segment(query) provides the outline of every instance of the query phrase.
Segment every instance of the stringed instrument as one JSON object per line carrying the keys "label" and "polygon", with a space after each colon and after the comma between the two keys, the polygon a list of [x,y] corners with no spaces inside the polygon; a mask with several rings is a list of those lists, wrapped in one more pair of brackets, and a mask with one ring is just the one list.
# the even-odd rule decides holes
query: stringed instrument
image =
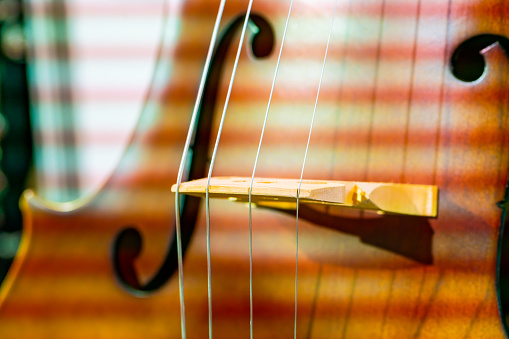
{"label": "stringed instrument", "polygon": [[[226,1],[222,15],[215,16],[223,2],[208,0],[170,1],[169,8],[178,9],[168,21],[162,51],[155,78],[166,81],[154,83],[148,103],[121,163],[101,190],[92,197],[63,204],[47,202],[28,190],[21,199],[25,227],[19,253],[0,292],[0,336],[6,338],[206,338],[211,332],[215,338],[287,338],[506,338],[507,256],[503,235],[507,202],[509,127],[507,117],[508,29],[509,5],[503,1],[455,0],[294,1],[234,1]],[[377,187],[389,187],[389,194],[375,195]],[[308,201],[314,190],[319,189],[318,201]],[[330,195],[321,189],[329,184],[334,186]],[[418,188],[429,194],[406,194]],[[412,213],[416,199],[424,202]],[[291,187],[283,195],[285,178]],[[214,199],[223,192],[225,199]]]}

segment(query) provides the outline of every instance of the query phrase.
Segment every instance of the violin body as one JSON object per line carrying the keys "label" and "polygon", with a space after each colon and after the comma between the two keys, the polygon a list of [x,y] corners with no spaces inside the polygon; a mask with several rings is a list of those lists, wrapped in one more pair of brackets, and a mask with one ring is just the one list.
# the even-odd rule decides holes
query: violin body
{"label": "violin body", "polygon": [[[509,171],[508,58],[503,49],[508,32],[509,5],[503,1],[339,1],[304,174],[305,179],[349,180],[437,185],[440,193],[437,218],[384,215],[338,208],[303,207],[299,214],[299,237],[297,338],[506,338],[503,316],[498,300],[499,238],[503,229],[504,202]],[[178,278],[174,265],[165,265],[174,240],[175,214],[171,185],[175,183],[181,155],[219,1],[186,0],[177,19],[181,30],[163,44],[173,55],[162,61],[172,64],[165,84],[153,88],[151,100],[158,103],[156,110],[148,104],[119,166],[97,195],[63,205],[47,202],[28,191],[21,202],[25,226],[19,253],[0,292],[0,337],[10,338],[181,338]],[[296,1],[290,21],[257,170],[258,177],[299,178],[335,1]],[[214,168],[214,175],[251,176],[289,3],[264,0],[253,2],[253,20],[240,61]],[[292,337],[294,328],[295,214],[257,207],[253,211],[253,333],[260,338]],[[249,336],[249,293],[248,210],[244,204],[210,200],[213,331],[215,338],[236,338]],[[184,283],[187,338],[206,338],[208,331],[205,208],[203,203],[189,212],[197,219],[181,225],[190,238],[184,254]],[[215,67],[220,75],[210,75],[211,97],[201,103],[210,120],[198,135],[208,155],[196,160],[206,164],[216,134],[240,31],[231,24],[246,12],[246,1],[227,1],[222,25],[224,54],[217,53]],[[486,61],[478,78],[466,71],[466,80],[461,74],[462,47]],[[261,58],[251,36],[270,28],[275,39],[259,48],[271,51]],[[136,230],[142,245],[119,245],[119,235],[127,229]],[[161,266],[168,267],[169,278],[151,282]],[[204,164],[189,176],[206,176]]]}

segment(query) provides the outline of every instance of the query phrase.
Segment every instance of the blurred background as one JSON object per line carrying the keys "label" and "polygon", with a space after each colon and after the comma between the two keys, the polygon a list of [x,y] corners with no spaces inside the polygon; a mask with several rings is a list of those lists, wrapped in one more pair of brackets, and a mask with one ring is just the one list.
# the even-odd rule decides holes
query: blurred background
{"label": "blurred background", "polygon": [[166,7],[163,0],[29,0],[0,0],[0,156],[0,283],[3,279],[17,250],[22,230],[22,218],[18,205],[21,194],[27,188],[35,189],[38,195],[53,201],[70,201],[95,193],[110,175],[123,153],[143,108],[145,96],[149,90],[163,29]]}

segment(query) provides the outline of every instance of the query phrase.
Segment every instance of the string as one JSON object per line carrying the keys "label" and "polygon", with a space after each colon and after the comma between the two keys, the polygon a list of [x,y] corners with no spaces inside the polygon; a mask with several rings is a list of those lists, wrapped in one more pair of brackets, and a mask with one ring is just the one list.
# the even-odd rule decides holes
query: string
{"label": "string", "polygon": [[451,34],[452,36],[451,30],[452,4],[452,0],[449,0],[447,10],[447,25],[445,35],[445,45],[443,51],[444,58],[443,63],[443,70],[440,85],[440,97],[439,101],[440,103],[438,111],[437,124],[437,131],[435,139],[435,153],[433,168],[433,174],[432,183],[436,185],[437,179],[437,172],[439,157],[438,157],[440,145],[441,123],[442,118],[444,109],[444,99],[445,93],[448,89],[445,83],[446,75],[448,71],[448,61],[450,45],[449,41]]}
{"label": "string", "polygon": [[[187,135],[182,157],[181,158],[177,180],[175,196],[176,231],[177,245],[178,269],[179,290],[181,321],[181,335],[182,339],[186,339],[185,318],[185,307],[184,296],[183,275],[182,252],[181,230],[180,211],[180,203],[179,190],[187,160],[191,142],[195,132],[195,124],[204,90],[206,80],[208,75],[214,47],[216,43],[220,23],[223,15],[224,6],[226,0],[221,0],[212,35],[207,54],[206,60],[200,81],[199,87]],[[208,322],[211,322],[210,317]]]}
{"label": "string", "polygon": [[212,155],[208,173],[206,191],[206,221],[207,243],[207,263],[208,295],[209,319],[209,338],[212,338],[212,312],[211,289],[211,263],[210,259],[211,255],[210,250],[210,216],[209,195],[210,183],[213,169],[224,122],[236,73],[245,35],[247,28],[251,11],[253,0],[250,0],[244,21],[240,39],[238,46],[234,64],[229,84],[226,98],[222,113],[214,148]]}
{"label": "string", "polygon": [[[419,25],[421,17],[421,9],[422,1],[418,0],[417,4],[415,25],[414,26],[414,38],[412,46],[411,71],[410,73],[408,98],[406,106],[406,117],[403,147],[403,158],[400,179],[402,183],[406,181],[405,170],[407,161],[410,123],[412,111],[412,101],[414,93],[414,86],[416,74],[417,51],[419,34]],[[396,276],[395,272],[392,272],[391,277],[390,289],[383,315],[382,326],[382,331],[385,329],[389,308],[393,294]]]}
{"label": "string", "polygon": [[[445,83],[448,70],[448,60],[450,53],[449,49],[451,48],[450,41],[452,27],[451,26],[453,8],[452,0],[448,0],[447,7],[447,22],[445,32],[445,42],[443,50],[443,58],[442,73],[439,92],[440,92],[439,105],[437,121],[437,130],[435,138],[433,168],[432,184],[436,186],[437,182],[438,157],[440,146],[441,124],[444,108],[444,97],[448,87]],[[436,300],[440,285],[442,284],[444,277],[444,272],[440,270],[432,295],[428,298],[428,302],[431,306]],[[425,313],[423,314],[415,332],[415,338],[419,337],[422,332],[423,327],[429,315],[429,308],[427,308]],[[423,279],[424,281],[427,273],[425,269]]]}
{"label": "string", "polygon": [[299,204],[300,192],[309,148],[312,132],[314,122],[323,78],[332,32],[335,17],[337,6],[338,0],[336,0],[333,13],[330,27],[327,42],[321,73],[316,96],[312,117],[308,138],[301,173],[298,187],[297,191],[296,210],[296,234],[295,238],[296,242],[295,267],[295,290],[294,303],[295,301],[294,310],[294,339],[296,339],[297,335],[298,294],[297,290],[298,282],[298,243],[299,239],[298,235],[299,227],[298,229],[299,223],[298,215],[299,213]]}
{"label": "string", "polygon": [[[335,120],[333,126],[339,126],[339,113],[341,110],[341,106],[343,98],[345,84],[346,74],[346,65],[347,65],[349,41],[352,28],[351,25],[352,20],[345,20],[347,21],[344,34],[342,46],[342,54],[340,72],[340,79],[338,91],[339,97],[337,108],[338,107],[338,114],[335,114]],[[334,171],[336,167],[336,157],[339,152],[337,151],[338,147],[337,145],[338,143],[338,128],[334,128],[334,141],[332,149],[331,166],[329,174],[329,177],[334,177]],[[344,14],[347,19],[352,11],[352,0],[348,0],[347,4],[348,4],[347,8]],[[330,206],[326,206],[326,210],[328,210]]]}
{"label": "string", "polygon": [[270,108],[280,63],[288,26],[293,4],[293,0],[291,0],[287,17],[284,29],[280,48],[278,58],[276,65],[272,84],[268,102],[266,110],[261,134],[253,169],[249,191],[249,250],[250,272],[250,338],[253,339],[253,266],[252,243],[252,191],[255,175],[260,153]]}
{"label": "string", "polygon": [[[342,56],[340,73],[341,75],[340,82],[338,107],[340,107],[344,96],[347,75],[346,71],[348,62],[347,61],[349,57],[349,43],[353,29],[351,20],[346,19],[346,24],[342,47]],[[341,333],[342,333],[341,338],[345,338],[348,324],[352,308],[353,300],[353,290],[356,284],[357,272],[355,269],[352,274],[354,274],[350,289],[350,294],[348,300],[345,304],[346,308],[343,327]],[[337,145],[338,143],[337,138],[338,128],[334,130],[336,143],[333,148],[333,150],[330,173],[330,177],[334,177],[334,171],[336,162],[336,157],[339,153]],[[354,0],[348,0],[346,12],[344,14],[345,18],[350,18],[351,16]],[[341,111],[341,107],[337,112],[335,115],[335,122],[334,126],[339,126],[339,114]],[[311,336],[311,329],[307,332],[309,333],[308,338]],[[319,294],[318,290],[319,286],[317,286],[316,296]],[[322,263],[320,266],[320,272],[322,272]],[[321,279],[321,273],[318,278]],[[311,321],[314,322],[314,316]],[[328,206],[326,211],[329,211]]]}
{"label": "string", "polygon": [[[367,154],[366,159],[366,164],[364,174],[364,180],[368,180],[373,144],[373,133],[374,125],[373,123],[375,114],[377,98],[377,88],[379,83],[381,54],[382,46],[382,42],[384,27],[385,16],[386,6],[386,2],[387,1],[383,0],[381,7],[381,16],[379,24],[379,28],[377,40],[377,45],[375,57],[375,71],[373,85],[373,89],[371,95],[371,101],[370,116],[368,138]],[[361,211],[362,215],[365,211]]]}
{"label": "string", "polygon": [[406,122],[404,140],[404,149],[402,167],[401,183],[405,182],[405,167],[407,162],[408,150],[409,130],[410,122],[412,111],[412,101],[414,94],[415,89],[414,87],[415,79],[416,73],[415,75],[416,66],[418,38],[419,36],[419,25],[421,17],[421,0],[419,0],[417,4],[417,16],[415,25],[414,40],[412,48],[412,62],[408,98],[406,112],[407,117]]}

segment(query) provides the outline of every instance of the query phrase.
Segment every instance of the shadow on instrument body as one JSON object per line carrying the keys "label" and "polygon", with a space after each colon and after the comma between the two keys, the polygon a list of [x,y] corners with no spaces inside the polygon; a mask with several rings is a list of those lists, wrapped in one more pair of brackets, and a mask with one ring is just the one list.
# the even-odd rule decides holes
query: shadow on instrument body
{"label": "shadow on instrument body", "polygon": [[[498,309],[495,282],[497,247],[501,213],[496,203],[503,199],[508,170],[507,98],[500,75],[507,74],[507,59],[498,45],[484,52],[488,66],[482,79],[469,84],[457,80],[449,71],[448,59],[456,45],[487,28],[459,25],[450,28],[447,21],[465,17],[463,10],[473,17],[472,8],[412,2],[404,8],[420,30],[422,45],[396,47],[392,38],[397,27],[401,31],[401,3],[341,2],[339,24],[336,28],[325,80],[305,174],[308,179],[357,180],[436,184],[440,189],[439,214],[436,219],[396,216],[380,216],[337,209],[319,210],[301,206],[299,226],[298,337],[383,338],[503,338],[504,333]],[[147,109],[120,165],[102,191],[88,201],[56,206],[29,196],[23,203],[26,228],[18,257],[1,292],[0,335],[4,338],[140,338],[180,338],[178,282],[176,275],[153,293],[137,294],[120,283],[114,272],[113,243],[121,230],[134,226],[142,236],[142,247],[133,267],[141,287],[160,269],[173,237],[174,201],[169,189],[174,182],[203,59],[189,56],[205,54],[206,45],[192,23],[206,19],[207,33],[214,23],[208,12],[217,4],[190,1],[185,10],[190,20],[182,22],[182,32],[191,32],[180,38],[163,106],[156,113]],[[309,2],[296,8],[295,24],[291,24],[260,159],[259,177],[299,177],[319,77],[313,73],[322,62],[328,13],[333,4],[329,2],[319,9]],[[295,260],[295,217],[259,207],[253,213],[254,333],[259,338],[291,337],[293,333]],[[213,322],[216,338],[248,337],[249,329],[249,290],[248,215],[245,206],[224,201],[211,201]],[[249,53],[242,56],[213,175],[251,175],[276,58],[275,53],[262,62]],[[207,337],[206,241],[203,208],[199,212],[194,234],[185,255],[184,277],[188,338]],[[261,13],[276,31],[275,51],[280,45],[285,6],[255,1],[254,11]],[[426,37],[426,20],[417,20],[418,9],[445,30],[436,36]],[[227,6],[227,23],[246,10],[240,1]],[[218,84],[218,103],[225,95],[228,75]],[[229,74],[234,47],[230,47],[224,74]],[[210,130],[218,129],[218,104]],[[351,22],[350,13],[355,13],[365,19]],[[313,38],[301,39],[312,28]],[[508,32],[489,26],[497,34]],[[314,14],[303,21],[303,13]]]}

